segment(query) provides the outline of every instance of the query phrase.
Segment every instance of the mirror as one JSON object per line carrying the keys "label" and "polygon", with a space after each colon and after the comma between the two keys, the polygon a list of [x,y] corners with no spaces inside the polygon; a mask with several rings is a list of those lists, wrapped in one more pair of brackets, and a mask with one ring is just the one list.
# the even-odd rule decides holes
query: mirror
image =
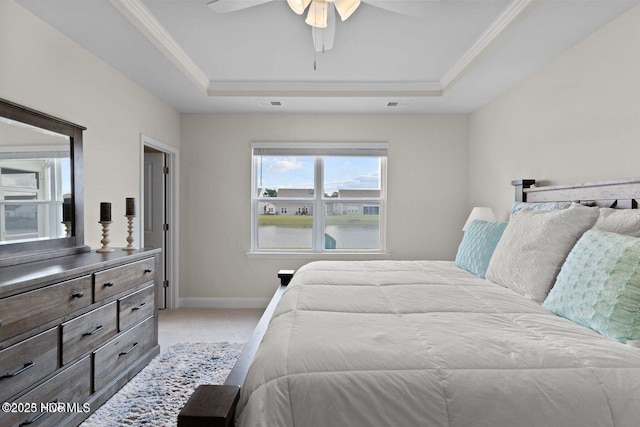
{"label": "mirror", "polygon": [[0,244],[32,240],[66,237],[71,236],[71,194],[70,137],[0,117]]}
{"label": "mirror", "polygon": [[0,266],[59,256],[89,250],[83,245],[82,166],[82,132],[85,128],[21,106],[0,98]]}

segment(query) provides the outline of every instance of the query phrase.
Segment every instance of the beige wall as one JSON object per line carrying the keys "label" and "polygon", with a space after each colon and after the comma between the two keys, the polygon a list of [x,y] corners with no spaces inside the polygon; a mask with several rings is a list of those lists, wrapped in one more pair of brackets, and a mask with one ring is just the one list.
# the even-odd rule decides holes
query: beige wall
{"label": "beige wall", "polygon": [[[394,259],[453,259],[461,234],[460,230],[467,215],[467,156],[468,116],[406,115],[211,115],[184,114],[181,119],[181,198],[181,299],[184,304],[244,304],[252,301],[233,298],[263,298],[271,295],[277,283],[276,274],[279,269],[297,268],[311,259],[277,258],[248,258],[245,254],[250,248],[250,188],[251,160],[250,143],[254,141],[383,141],[389,143],[387,245]],[[189,298],[205,298],[195,302]],[[254,300],[258,305],[264,301]]]}
{"label": "beige wall", "polygon": [[[95,248],[100,246],[99,205],[101,201],[113,202],[112,245],[126,246],[125,197],[140,197],[140,133],[144,134],[170,145],[179,146],[179,114],[92,54],[88,52],[11,0],[0,0],[0,97],[87,127],[84,134],[85,176],[85,229],[86,243]],[[138,217],[136,231],[140,230]],[[135,241],[140,242],[139,233]]]}
{"label": "beige wall", "polygon": [[640,22],[640,7],[635,7],[596,33],[581,42],[549,63],[531,77],[491,103],[472,114],[470,124],[469,161],[469,205],[490,205],[500,217],[506,218],[513,195],[512,189],[508,184],[512,179],[531,178],[557,184],[640,176]]}

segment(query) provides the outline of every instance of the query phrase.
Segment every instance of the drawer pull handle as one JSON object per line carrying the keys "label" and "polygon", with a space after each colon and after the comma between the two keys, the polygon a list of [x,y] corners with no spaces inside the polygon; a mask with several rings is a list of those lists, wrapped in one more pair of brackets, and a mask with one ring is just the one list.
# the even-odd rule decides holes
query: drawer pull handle
{"label": "drawer pull handle", "polygon": [[13,373],[8,373],[1,376],[0,375],[0,380],[14,377],[24,372],[29,369],[35,365],[35,363],[31,361],[24,364],[23,367]]}
{"label": "drawer pull handle", "polygon": [[145,275],[146,274],[154,272],[153,271],[152,269],[148,269],[148,268],[144,270]]}
{"label": "drawer pull handle", "polygon": [[138,343],[136,342],[127,350],[118,354],[119,357],[122,356],[129,354],[137,345],[138,347]]}
{"label": "drawer pull handle", "polygon": [[2,319],[0,319],[0,326],[2,326]]}
{"label": "drawer pull handle", "polygon": [[85,294],[84,292],[80,291],[81,292],[77,292],[73,294],[72,293],[72,298],[78,298],[76,299],[82,298]]}
{"label": "drawer pull handle", "polygon": [[90,336],[95,334],[98,332],[103,329],[103,325],[99,325],[94,330],[90,332],[86,332],[82,334],[83,338],[85,336]]}
{"label": "drawer pull handle", "polygon": [[102,285],[105,287],[110,287],[114,286],[114,282],[106,282]]}
{"label": "drawer pull handle", "polygon": [[[19,427],[30,425],[36,422],[48,412],[44,411],[43,411],[34,418],[30,420],[25,421],[20,424],[19,423]],[[58,399],[56,399],[49,403],[57,403],[58,401]]]}
{"label": "drawer pull handle", "polygon": [[35,423],[48,412],[42,412],[37,415],[37,416],[30,420],[25,421],[20,424],[19,423],[19,427],[27,426]]}
{"label": "drawer pull handle", "polygon": [[135,311],[141,309],[146,303],[144,302],[142,303],[137,306],[132,308],[131,311]]}

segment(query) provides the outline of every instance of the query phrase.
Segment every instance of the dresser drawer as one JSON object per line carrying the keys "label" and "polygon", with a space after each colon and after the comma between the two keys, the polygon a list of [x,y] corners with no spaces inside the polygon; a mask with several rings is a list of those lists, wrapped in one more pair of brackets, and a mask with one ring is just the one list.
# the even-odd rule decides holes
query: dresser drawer
{"label": "dresser drawer", "polygon": [[58,333],[57,328],[53,328],[0,351],[0,402],[6,401],[11,397],[17,394],[25,388],[43,378],[56,370],[57,366]]}
{"label": "dresser drawer", "polygon": [[[69,416],[71,412],[86,412],[90,409],[88,404],[83,406],[91,392],[90,382],[91,378],[89,374],[91,365],[89,355],[70,366],[25,395],[16,400],[15,403],[22,403],[31,405],[35,404],[33,408],[29,408],[29,413],[0,413],[0,425],[14,427],[27,425],[40,427],[47,426],[60,426],[63,419]],[[54,411],[41,411],[41,403],[46,404],[52,402],[74,404],[69,411],[58,412]]]}
{"label": "dresser drawer", "polygon": [[94,273],[94,301],[97,302],[101,300],[117,294],[134,286],[150,281],[154,280],[155,264],[155,257],[144,260],[109,269]]}
{"label": "dresser drawer", "polygon": [[45,323],[91,304],[91,276],[85,276],[79,278],[9,297],[0,300],[0,341],[20,334]]}
{"label": "dresser drawer", "polygon": [[155,295],[154,290],[155,286],[153,284],[118,300],[118,325],[120,331],[124,331],[138,322],[154,314],[155,306]]}
{"label": "dresser drawer", "polygon": [[151,317],[129,330],[117,336],[109,342],[94,352],[94,390],[100,389],[118,376],[123,371],[130,366],[131,362],[135,360],[154,346],[154,317]]}
{"label": "dresser drawer", "polygon": [[104,306],[89,312],[70,321],[66,322],[61,325],[62,337],[62,364],[64,365],[83,354],[88,352],[116,334],[117,330],[116,325],[116,302],[112,302]]}

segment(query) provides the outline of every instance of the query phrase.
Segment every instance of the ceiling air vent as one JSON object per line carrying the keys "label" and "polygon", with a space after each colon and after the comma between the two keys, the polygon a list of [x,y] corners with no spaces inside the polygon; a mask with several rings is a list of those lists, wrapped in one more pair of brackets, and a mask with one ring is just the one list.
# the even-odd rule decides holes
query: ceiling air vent
{"label": "ceiling air vent", "polygon": [[262,106],[268,106],[266,107],[273,106],[282,106],[282,102],[280,101],[258,101],[258,103]]}
{"label": "ceiling air vent", "polygon": [[388,101],[386,105],[388,107],[405,107],[409,105],[411,103],[408,101]]}

